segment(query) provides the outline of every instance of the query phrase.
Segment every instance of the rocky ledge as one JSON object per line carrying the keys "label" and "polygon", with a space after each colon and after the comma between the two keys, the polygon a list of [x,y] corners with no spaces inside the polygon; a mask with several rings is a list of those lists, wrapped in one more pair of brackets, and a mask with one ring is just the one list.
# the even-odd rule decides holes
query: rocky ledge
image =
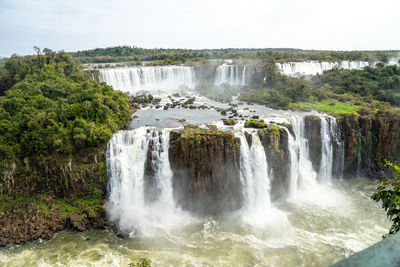
{"label": "rocky ledge", "polygon": [[195,126],[187,125],[184,130],[175,130],[170,133],[170,141],[169,156],[171,167],[173,171],[173,187],[175,191],[175,197],[182,208],[199,214],[207,214],[212,215],[223,211],[235,210],[241,207],[242,198],[240,188],[240,174],[239,170],[240,152],[240,139],[235,137],[231,132],[218,131],[217,128],[212,126],[208,129],[202,129]]}
{"label": "rocky ledge", "polygon": [[51,155],[47,158],[27,158],[23,161],[1,161],[0,206],[0,247],[9,244],[20,244],[38,239],[49,239],[59,230],[68,229],[82,231],[91,228],[104,228],[106,223],[105,218],[105,201],[106,179],[105,148],[81,151],[72,157],[62,157],[58,155]]}

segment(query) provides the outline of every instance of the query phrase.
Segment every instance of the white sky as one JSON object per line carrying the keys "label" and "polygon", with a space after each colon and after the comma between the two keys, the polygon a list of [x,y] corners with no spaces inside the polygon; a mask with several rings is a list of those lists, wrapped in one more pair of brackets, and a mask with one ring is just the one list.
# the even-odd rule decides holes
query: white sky
{"label": "white sky", "polygon": [[120,45],[132,45],[148,48],[160,47],[167,48],[197,48],[258,47],[348,50],[369,50],[400,49],[400,0],[265,0],[130,0],[0,0],[0,56],[8,56],[13,53],[22,54],[33,53],[33,46],[45,47],[55,50],[71,51]]}

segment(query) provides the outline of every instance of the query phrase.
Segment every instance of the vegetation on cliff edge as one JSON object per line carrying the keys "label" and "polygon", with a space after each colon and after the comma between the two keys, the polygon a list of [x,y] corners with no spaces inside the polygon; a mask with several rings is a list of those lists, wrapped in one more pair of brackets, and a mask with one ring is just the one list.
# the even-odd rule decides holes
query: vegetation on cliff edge
{"label": "vegetation on cliff edge", "polygon": [[2,74],[3,80],[0,86],[5,92],[5,96],[0,97],[0,160],[9,156],[23,157],[37,154],[44,155],[51,153],[71,154],[84,147],[96,147],[107,142],[113,133],[128,123],[131,115],[128,96],[118,91],[114,91],[111,87],[92,80],[90,76],[80,71],[79,67],[69,55],[63,52],[56,53],[46,48],[43,52],[33,56],[20,57],[15,55],[9,58],[5,64],[5,68]]}

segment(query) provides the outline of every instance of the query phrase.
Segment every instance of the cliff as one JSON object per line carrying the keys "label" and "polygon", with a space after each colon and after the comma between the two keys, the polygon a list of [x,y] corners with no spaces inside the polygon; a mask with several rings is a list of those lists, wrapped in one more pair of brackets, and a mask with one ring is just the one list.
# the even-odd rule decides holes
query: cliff
{"label": "cliff", "polygon": [[19,244],[40,238],[45,239],[51,238],[55,232],[64,229],[71,229],[81,231],[91,228],[104,228],[105,224],[105,211],[104,213],[106,181],[105,147],[94,150],[88,149],[83,150],[71,157],[63,157],[57,154],[50,155],[46,158],[25,158],[23,162],[15,160],[1,162],[2,175],[0,181],[0,224],[2,228],[0,232],[0,246],[12,243]]}
{"label": "cliff", "polygon": [[170,141],[169,156],[172,172],[173,170],[173,185],[175,197],[178,203],[184,210],[188,210],[198,214],[204,214],[213,215],[223,211],[235,210],[240,208],[242,199],[240,187],[240,175],[239,171],[240,151],[240,139],[234,137],[233,133],[219,131],[215,128],[207,129],[202,129],[188,125],[184,130],[175,130],[170,133]]}
{"label": "cliff", "polygon": [[378,114],[374,116],[368,115],[363,116],[356,114],[342,115],[338,120],[345,146],[345,162],[344,171],[345,177],[350,177],[359,174],[382,178],[387,171],[384,167],[385,160],[400,161],[400,117],[396,114]]}
{"label": "cliff", "polygon": [[[337,121],[344,149],[344,156],[343,176],[346,178],[352,178],[356,176],[365,176],[382,179],[387,176],[388,171],[384,166],[385,160],[396,161],[400,161],[400,116],[388,113],[372,115],[360,115],[356,113],[337,115]],[[321,158],[321,122],[319,117],[314,115],[309,115],[305,117],[305,133],[308,140],[310,161],[311,159],[314,169],[318,171]],[[338,159],[339,155],[339,151],[338,144],[333,139],[333,154],[334,152],[333,172],[334,176],[338,177],[340,168]]]}
{"label": "cliff", "polygon": [[288,147],[288,132],[283,128],[276,126],[270,123],[265,129],[258,130],[258,134],[263,145],[267,160],[268,165],[269,173],[272,173],[271,190],[271,196],[272,200],[276,200],[285,196],[289,187],[290,171],[290,159]]}

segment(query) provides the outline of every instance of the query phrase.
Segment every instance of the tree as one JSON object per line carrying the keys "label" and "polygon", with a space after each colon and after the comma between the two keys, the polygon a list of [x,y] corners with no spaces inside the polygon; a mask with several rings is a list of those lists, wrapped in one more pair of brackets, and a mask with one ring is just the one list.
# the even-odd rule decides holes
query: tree
{"label": "tree", "polygon": [[387,160],[385,166],[389,166],[395,176],[392,179],[381,182],[381,185],[377,188],[377,192],[372,195],[372,199],[377,202],[381,202],[382,208],[384,208],[388,217],[393,223],[390,229],[388,234],[384,236],[384,238],[398,232],[400,229],[400,167],[397,165]]}

